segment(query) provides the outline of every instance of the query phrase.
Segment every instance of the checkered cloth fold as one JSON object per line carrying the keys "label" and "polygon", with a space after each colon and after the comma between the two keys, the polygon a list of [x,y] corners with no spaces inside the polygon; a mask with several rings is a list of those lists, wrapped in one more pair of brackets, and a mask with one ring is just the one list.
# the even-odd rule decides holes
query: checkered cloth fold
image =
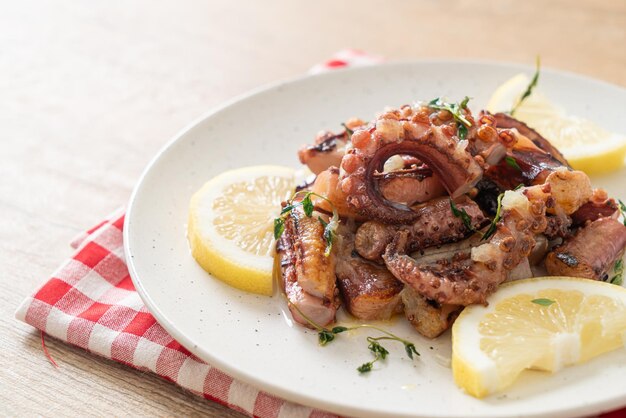
{"label": "checkered cloth fold", "polygon": [[[16,313],[17,318],[56,338],[137,369],[150,371],[201,396],[251,416],[262,418],[330,418],[336,415],[283,400],[236,380],[193,355],[166,332],[149,312],[133,286],[124,257],[122,232],[125,212],[119,210],[89,230],[74,239],[71,244],[76,251],[32,296],[23,301]],[[336,54],[332,59],[313,68],[312,73],[340,67],[366,65],[381,61],[381,59],[355,50],[344,50]],[[606,418],[626,417],[626,409],[603,415]]]}

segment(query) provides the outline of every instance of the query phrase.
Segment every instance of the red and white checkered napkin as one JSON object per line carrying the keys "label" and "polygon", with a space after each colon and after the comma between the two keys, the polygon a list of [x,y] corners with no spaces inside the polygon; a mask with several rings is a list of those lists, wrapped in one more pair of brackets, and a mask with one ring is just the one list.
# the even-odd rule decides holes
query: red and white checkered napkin
{"label": "red and white checkered napkin", "polygon": [[[122,234],[125,213],[119,211],[75,239],[71,245],[77,250],[33,296],[26,299],[17,310],[16,317],[50,335],[100,355],[142,370],[148,370],[193,392],[236,410],[259,418],[322,417],[337,417],[331,414],[285,401],[236,380],[194,356],[170,336],[147,310],[132,283],[124,258]],[[315,67],[312,73],[346,66],[373,64],[381,59],[355,50],[342,50],[330,60]]]}
{"label": "red and white checkered napkin", "polygon": [[61,266],[43,286],[23,302],[16,314],[17,318],[52,336],[100,355],[142,370],[148,370],[193,392],[236,410],[257,417],[336,417],[334,415],[285,401],[236,380],[194,356],[170,336],[156,321],[146,308],[133,285],[125,262],[122,235],[124,213],[120,211],[98,225],[72,244],[77,247],[75,254]]}

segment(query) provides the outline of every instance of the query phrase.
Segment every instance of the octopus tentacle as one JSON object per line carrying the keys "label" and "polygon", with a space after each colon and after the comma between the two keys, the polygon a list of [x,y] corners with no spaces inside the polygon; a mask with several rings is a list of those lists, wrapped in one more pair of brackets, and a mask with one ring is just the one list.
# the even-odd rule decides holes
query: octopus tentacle
{"label": "octopus tentacle", "polygon": [[400,280],[414,289],[423,296],[441,303],[464,305],[479,303],[486,304],[486,298],[508,277],[508,273],[529,255],[535,243],[534,236],[545,230],[547,222],[545,216],[546,207],[553,205],[549,185],[542,185],[515,191],[507,191],[502,200],[502,215],[497,224],[497,232],[485,243],[472,249],[470,255],[461,252],[453,256],[448,260],[441,260],[433,264],[423,264],[407,255],[408,232],[402,230],[387,248],[383,258],[388,269]]}
{"label": "octopus tentacle", "polygon": [[516,119],[509,115],[504,113],[495,113],[493,117],[499,128],[514,129],[519,133],[529,139],[538,147],[549,154],[552,159],[557,161],[559,166],[560,165],[570,168],[569,164],[560,151],[546,139],[536,131],[521,121]]}
{"label": "octopus tentacle", "polygon": [[343,171],[341,185],[348,198],[348,203],[365,216],[387,223],[409,223],[420,217],[407,206],[389,201],[383,196],[376,180],[377,173],[382,172],[384,164],[391,156],[400,154],[414,156],[427,165],[439,179],[452,197],[457,197],[468,192],[482,176],[482,170],[467,149],[468,142],[460,139],[456,136],[457,126],[453,121],[439,125],[432,123],[430,116],[433,112],[426,107],[411,108],[405,106],[400,110],[388,112],[377,119],[373,128],[359,130],[352,135],[351,141],[352,147],[342,159],[341,167]]}
{"label": "octopus tentacle", "polygon": [[626,227],[620,222],[609,217],[604,217],[596,220],[579,229],[575,235],[565,240],[563,244],[551,251],[546,258],[545,265],[549,275],[561,275],[587,278],[597,280],[606,280],[610,278],[609,273],[617,261],[622,259],[626,242]]}
{"label": "octopus tentacle", "polygon": [[306,216],[299,206],[291,211],[285,221],[285,230],[277,244],[277,251],[280,262],[282,289],[288,301],[288,306],[294,320],[304,326],[311,327],[309,320],[313,320],[317,324],[324,326],[334,321],[336,312],[340,304],[335,281],[335,256],[332,252],[328,257],[324,254],[326,244],[323,237],[323,228],[316,218]]}
{"label": "octopus tentacle", "polygon": [[[380,261],[386,247],[401,230],[408,231],[407,251],[410,252],[463,239],[472,231],[468,229],[463,220],[453,214],[449,198],[438,198],[418,206],[414,210],[421,215],[412,225],[389,225],[374,221],[367,221],[359,227],[356,234],[356,250],[362,257],[374,261]],[[456,200],[455,204],[458,210],[466,213],[472,229],[480,229],[488,220],[475,202],[465,196]]]}
{"label": "octopus tentacle", "polygon": [[551,173],[557,170],[572,170],[567,161],[559,151],[547,140],[537,132],[522,122],[502,113],[498,113],[494,115],[484,114],[481,118],[490,118],[493,122],[493,126],[500,136],[508,136],[512,139],[506,150],[506,158],[499,161],[492,161],[490,165],[485,168],[485,177],[491,180],[503,189],[511,189],[520,184],[529,185],[543,184]]}

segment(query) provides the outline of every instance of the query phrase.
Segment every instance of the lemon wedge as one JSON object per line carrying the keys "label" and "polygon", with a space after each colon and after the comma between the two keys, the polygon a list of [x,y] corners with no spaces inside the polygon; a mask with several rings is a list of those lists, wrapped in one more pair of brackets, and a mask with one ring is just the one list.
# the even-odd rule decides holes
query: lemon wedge
{"label": "lemon wedge", "polygon": [[[574,169],[585,171],[589,174],[602,174],[617,170],[623,166],[626,155],[626,137],[621,136],[607,131],[591,121],[575,116],[567,115],[564,110],[553,103],[536,88],[516,110],[514,117],[524,122],[537,131],[559,149]],[[488,103],[487,110],[493,113],[498,112],[509,111],[519,99],[530,82],[529,76],[522,74],[518,74],[502,84],[495,90]]]}
{"label": "lemon wedge", "polygon": [[192,196],[189,209],[189,218],[187,231],[192,255],[199,264],[213,276],[234,287],[246,291],[270,296],[273,290],[272,273],[275,244],[273,233],[273,219],[279,215],[281,202],[289,198],[294,192],[295,184],[294,169],[278,166],[254,166],[224,172],[210,180]]}
{"label": "lemon wedge", "polygon": [[626,342],[626,289],[612,284],[584,279],[565,277],[545,277],[516,281],[502,286],[488,301],[489,306],[474,305],[465,309],[453,325],[452,334],[453,347],[452,366],[455,382],[469,394],[480,398],[501,390],[512,384],[524,369],[531,369],[555,372],[565,366],[581,363],[601,354],[624,346]]}

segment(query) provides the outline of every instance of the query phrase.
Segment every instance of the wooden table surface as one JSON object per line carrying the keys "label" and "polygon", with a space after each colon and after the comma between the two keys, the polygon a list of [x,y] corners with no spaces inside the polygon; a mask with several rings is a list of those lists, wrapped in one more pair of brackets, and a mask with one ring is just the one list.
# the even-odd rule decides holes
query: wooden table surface
{"label": "wooden table surface", "polygon": [[73,236],[126,202],[137,178],[153,154],[183,126],[213,106],[258,85],[304,73],[312,65],[328,58],[335,51],[349,46],[399,60],[441,57],[504,60],[531,64],[539,53],[545,66],[579,72],[626,87],[626,1],[516,1],[424,0],[388,1],[200,1],[111,0],[104,2],[41,1],[0,2],[0,349],[0,416],[82,416],[101,415],[234,417],[241,415],[179,389],[151,374],[142,373],[50,339],[46,344],[61,368],[53,368],[42,353],[38,332],[13,318],[17,305],[71,253],[68,243]]}

